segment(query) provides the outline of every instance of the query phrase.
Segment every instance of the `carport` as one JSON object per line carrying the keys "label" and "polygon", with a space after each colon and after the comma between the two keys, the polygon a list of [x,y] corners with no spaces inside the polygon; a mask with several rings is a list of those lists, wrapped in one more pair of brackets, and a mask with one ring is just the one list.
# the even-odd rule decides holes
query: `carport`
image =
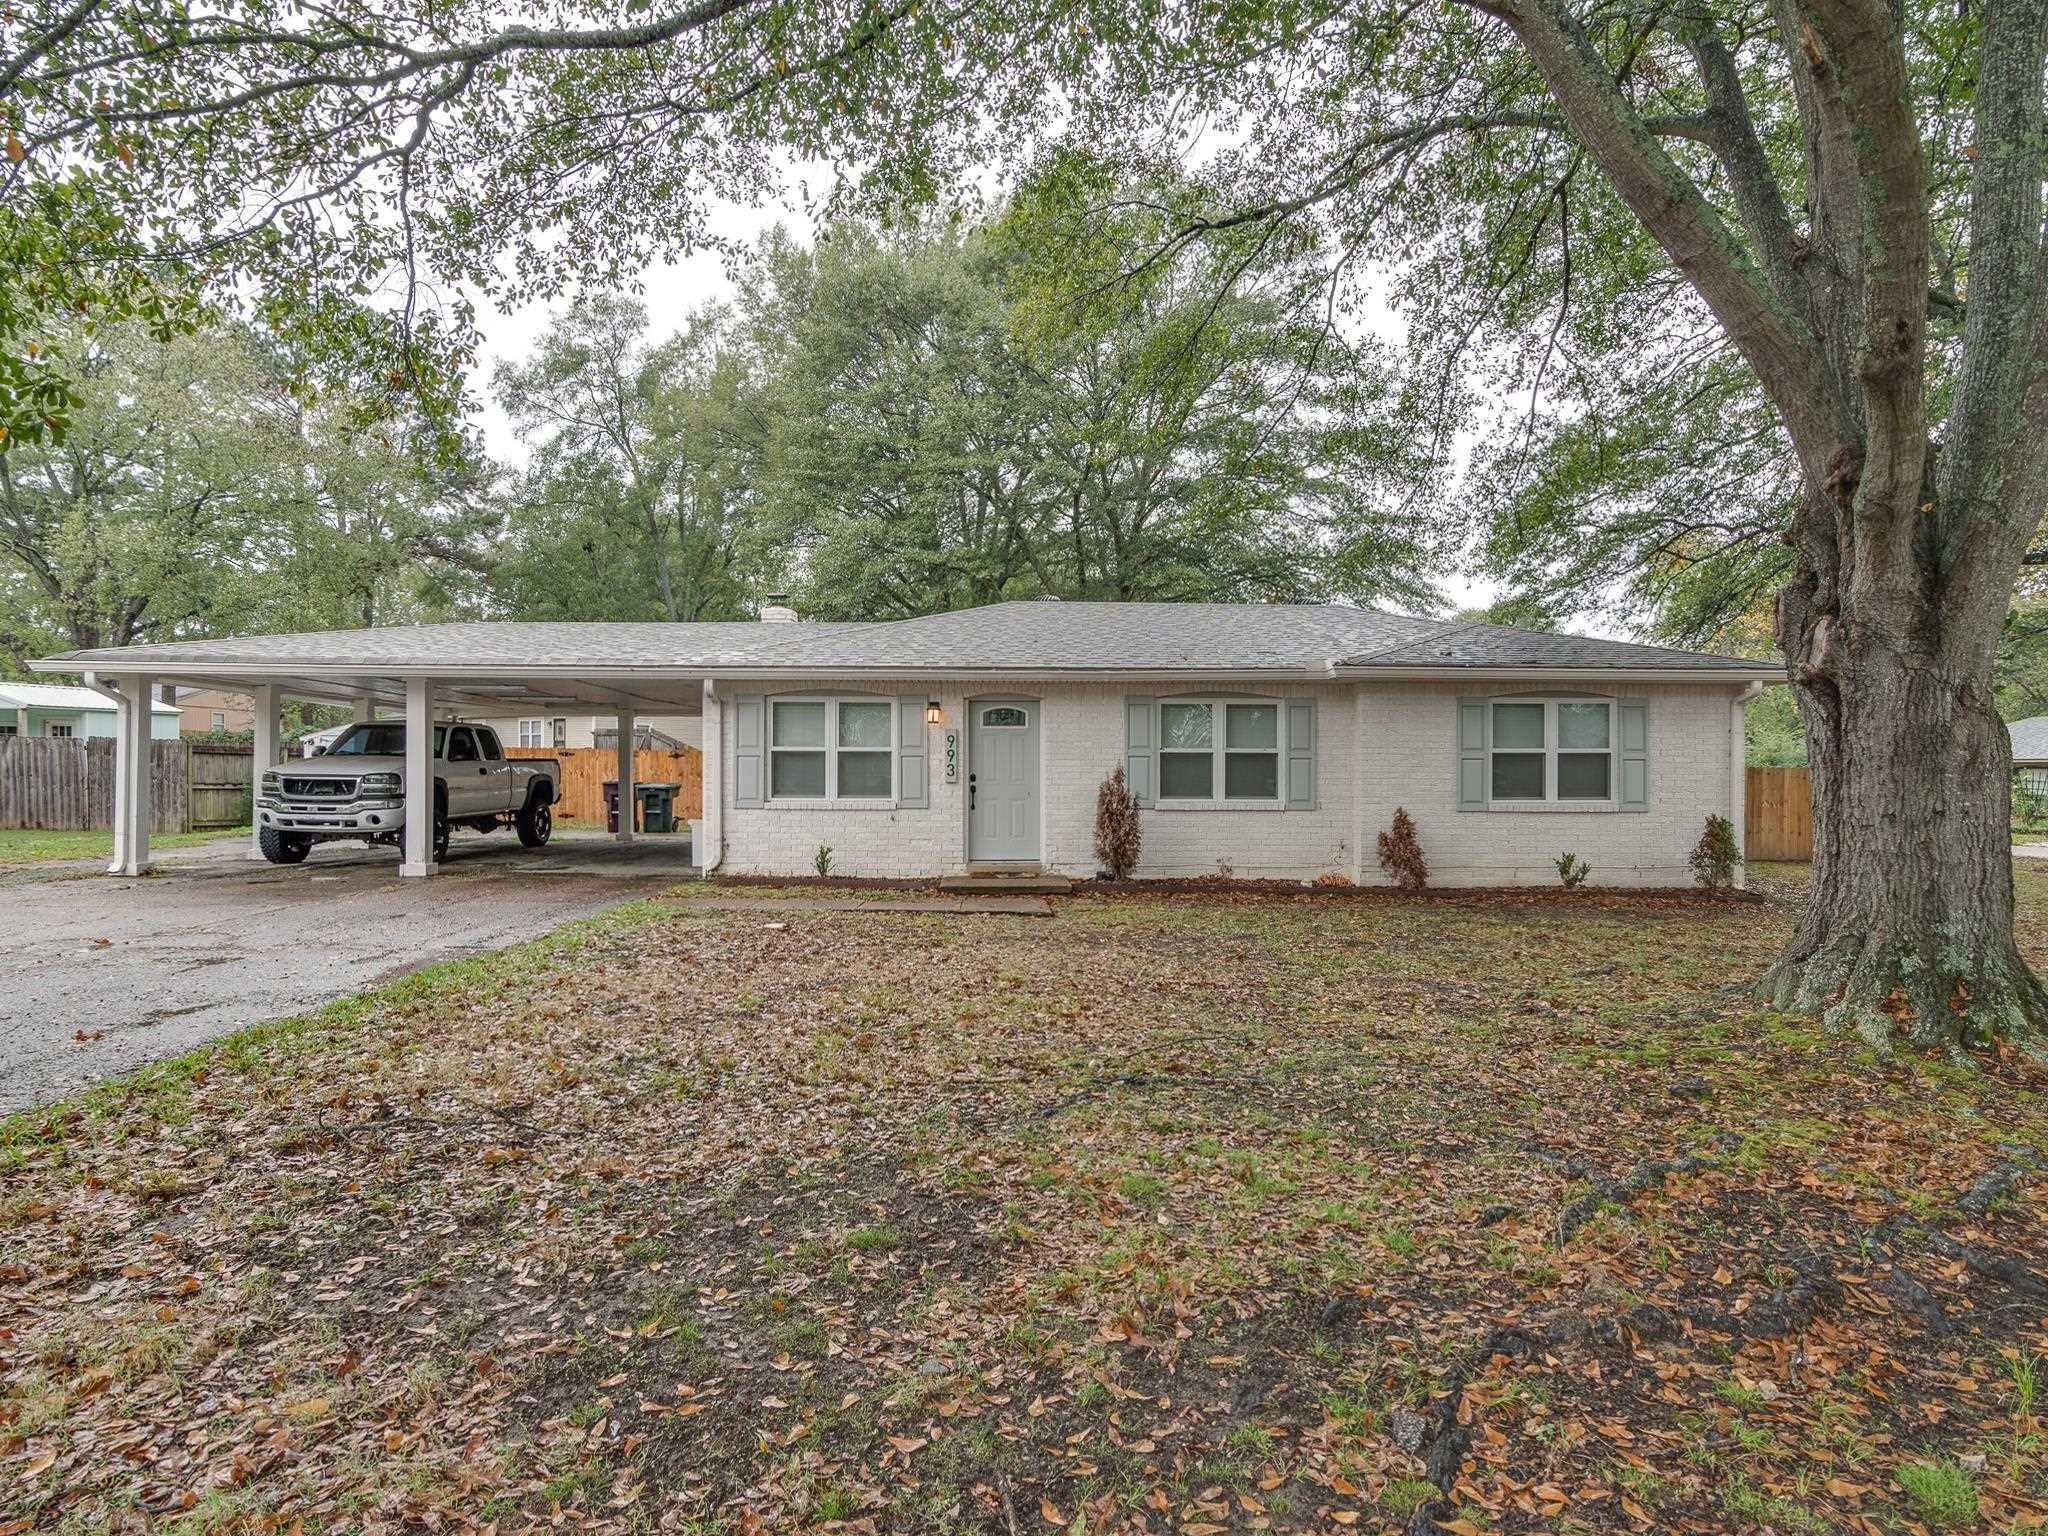
{"label": "carport", "polygon": [[[30,663],[37,672],[76,674],[118,706],[111,874],[138,875],[150,864],[149,701],[158,682],[218,688],[250,696],[255,714],[252,796],[260,794],[262,772],[278,763],[282,706],[288,699],[351,708],[356,718],[401,717],[405,722],[403,877],[425,877],[433,873],[433,725],[467,715],[562,712],[613,714],[618,722],[617,772],[621,805],[630,805],[634,787],[633,724],[643,714],[704,715],[705,850],[692,850],[698,862],[715,864],[720,843],[716,686],[701,661],[687,666],[674,659],[676,626],[656,624],[474,623],[186,642],[71,652]],[[759,624],[690,626],[697,629],[744,631],[758,639]],[[635,836],[630,815],[621,817],[615,840],[629,844]]]}

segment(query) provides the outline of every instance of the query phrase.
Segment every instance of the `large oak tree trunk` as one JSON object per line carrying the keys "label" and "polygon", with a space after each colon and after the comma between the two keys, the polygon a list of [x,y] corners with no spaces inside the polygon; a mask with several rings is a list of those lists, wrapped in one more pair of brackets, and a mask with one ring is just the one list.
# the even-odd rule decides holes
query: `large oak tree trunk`
{"label": "large oak tree trunk", "polygon": [[1983,645],[1945,646],[1940,604],[1923,599],[1918,634],[1902,635],[1853,615],[1812,617],[1804,607],[1805,584],[1797,581],[1780,608],[1779,629],[1807,729],[1815,796],[1812,898],[1791,945],[1761,983],[1776,1007],[1819,1014],[1830,1028],[1852,1030],[1882,1052],[1901,1044],[1954,1049],[2004,1036],[2039,1053],[2048,1021],[2048,994],[2018,954],[2013,937],[2014,889],[2009,842],[2009,736],[1993,705],[1990,654]]}

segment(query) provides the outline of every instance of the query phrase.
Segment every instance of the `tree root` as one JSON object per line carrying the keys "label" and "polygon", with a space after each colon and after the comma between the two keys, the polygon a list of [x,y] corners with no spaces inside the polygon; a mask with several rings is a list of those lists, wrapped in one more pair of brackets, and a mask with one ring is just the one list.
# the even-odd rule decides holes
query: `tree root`
{"label": "tree root", "polygon": [[[1632,1349],[1638,1341],[1669,1342],[1694,1331],[1747,1340],[1778,1340],[1803,1332],[1819,1317],[1840,1307],[1847,1293],[1832,1264],[1816,1254],[1792,1262],[1792,1277],[1760,1302],[1739,1313],[1707,1306],[1667,1307],[1645,1302],[1619,1317],[1560,1316],[1542,1325],[1508,1324],[1494,1327],[1449,1376],[1425,1416],[1419,1443],[1427,1480],[1437,1492],[1414,1511],[1403,1536],[1439,1536],[1440,1525],[1455,1515],[1449,1494],[1471,1442],[1472,1429],[1457,1422],[1458,1405],[1467,1385],[1499,1355],[1522,1360],[1550,1348],[1588,1344]],[[1889,1252],[1909,1239],[2024,1297],[2032,1309],[2048,1299],[2048,1282],[2015,1259],[1956,1240],[1935,1224],[1900,1215],[1871,1234]],[[2030,1176],[2048,1171],[2048,1163],[2028,1149],[2014,1147],[2012,1160],[1974,1180],[1951,1205],[1956,1214],[1980,1216]],[[1600,1193],[1567,1208],[1567,1216],[1585,1206],[1585,1213],[1563,1233],[1566,1240],[1601,1201],[1639,1193],[1673,1173],[1714,1166],[1713,1159],[1690,1157],[1644,1163],[1623,1180],[1603,1181]],[[1956,1326],[1928,1289],[1895,1262],[1884,1289],[1931,1334],[1946,1337]],[[1323,1327],[1342,1319],[1352,1298],[1340,1298],[1324,1310]]]}

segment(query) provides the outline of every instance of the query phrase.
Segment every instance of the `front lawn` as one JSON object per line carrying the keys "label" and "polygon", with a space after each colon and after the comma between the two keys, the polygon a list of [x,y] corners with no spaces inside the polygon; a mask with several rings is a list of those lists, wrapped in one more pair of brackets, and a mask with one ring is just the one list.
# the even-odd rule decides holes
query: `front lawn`
{"label": "front lawn", "polygon": [[[49,830],[0,828],[0,867],[52,862],[112,858],[112,832],[103,830]],[[245,827],[182,833],[152,833],[149,844],[152,851],[185,847],[233,837],[248,838],[252,829]]]}
{"label": "front lawn", "polygon": [[[1767,905],[1583,898],[1074,897],[1050,919],[715,909],[678,894],[484,961],[468,961],[9,1124],[0,1140],[0,1533],[142,1528],[195,1532],[569,1528],[694,1532],[1425,1531],[2023,1531],[2048,1514],[2040,1395],[2048,1385],[2048,1202],[2029,1170],[2048,1144],[2041,1072],[2015,1061],[1893,1066],[1755,1007],[1738,987],[1788,931],[1797,885]],[[2048,874],[2021,869],[2028,952],[2048,960]]]}

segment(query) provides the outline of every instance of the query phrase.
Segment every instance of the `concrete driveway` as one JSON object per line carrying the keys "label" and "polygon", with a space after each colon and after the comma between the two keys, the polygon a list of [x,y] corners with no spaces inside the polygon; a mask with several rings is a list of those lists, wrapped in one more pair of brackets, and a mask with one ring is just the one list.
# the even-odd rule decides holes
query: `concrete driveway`
{"label": "concrete driveway", "polygon": [[291,869],[248,862],[240,839],[167,853],[158,872],[144,879],[109,878],[88,865],[0,870],[0,1114],[36,1105],[150,1061],[169,1057],[253,1023],[294,1015],[437,961],[486,952],[675,884],[690,875],[681,837],[648,838],[622,849],[599,834],[560,832],[548,849],[527,853],[510,835],[456,835],[448,862],[430,880],[399,880],[396,850],[330,844]]}

